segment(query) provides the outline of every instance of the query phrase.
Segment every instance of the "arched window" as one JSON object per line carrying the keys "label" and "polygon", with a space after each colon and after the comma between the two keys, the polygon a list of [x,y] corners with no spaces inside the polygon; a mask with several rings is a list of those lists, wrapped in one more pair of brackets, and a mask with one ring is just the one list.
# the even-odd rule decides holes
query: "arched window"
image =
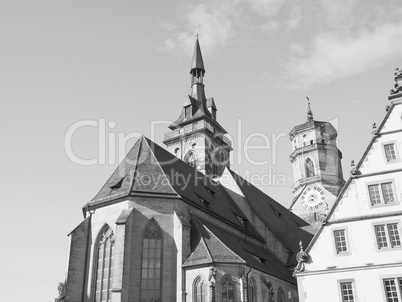
{"label": "arched window", "polygon": [[160,302],[161,270],[162,246],[162,233],[160,228],[156,221],[153,218],[148,224],[145,229],[143,237],[142,260],[141,287],[140,302]]}
{"label": "arched window", "polygon": [[282,288],[280,286],[277,293],[277,302],[286,302],[286,300],[284,292]]}
{"label": "arched window", "polygon": [[204,281],[201,277],[197,277],[195,280],[193,287],[194,298],[193,301],[196,302],[206,302],[206,285]]}
{"label": "arched window", "polygon": [[305,167],[306,177],[310,177],[315,175],[314,170],[314,164],[311,160],[310,158],[307,158],[305,162]]}
{"label": "arched window", "polygon": [[107,302],[111,301],[112,279],[113,275],[114,243],[114,236],[113,232],[109,226],[102,234],[100,239],[98,243],[97,256],[97,265],[95,281],[95,302]]}
{"label": "arched window", "polygon": [[197,164],[197,157],[195,152],[194,151],[190,151],[190,153],[189,151],[185,157],[184,161],[191,166],[191,167],[196,168]]}
{"label": "arched window", "polygon": [[250,278],[249,281],[249,294],[250,302],[257,302],[257,293],[255,280],[252,278]]}
{"label": "arched window", "polygon": [[233,302],[234,300],[234,296],[235,286],[233,280],[231,276],[226,276],[222,281],[221,287],[222,297],[222,302]]}

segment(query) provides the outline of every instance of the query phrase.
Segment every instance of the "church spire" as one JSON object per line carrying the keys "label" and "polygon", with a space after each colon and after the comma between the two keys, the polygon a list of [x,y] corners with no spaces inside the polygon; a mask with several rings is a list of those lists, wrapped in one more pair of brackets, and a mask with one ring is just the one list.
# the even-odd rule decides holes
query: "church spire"
{"label": "church spire", "polygon": [[205,70],[202,56],[199,42],[197,34],[196,39],[190,73],[191,75],[191,97],[192,97],[201,102],[206,99],[203,81],[203,78],[205,74]]}
{"label": "church spire", "polygon": [[308,121],[312,121],[313,119],[313,113],[311,109],[310,102],[309,98],[307,96],[306,98],[308,102],[307,111],[307,117]]}
{"label": "church spire", "polygon": [[204,76],[205,72],[205,70],[202,55],[198,38],[198,34],[197,33],[196,40],[196,41],[194,49],[192,61],[190,73],[191,74],[194,76],[198,74]]}

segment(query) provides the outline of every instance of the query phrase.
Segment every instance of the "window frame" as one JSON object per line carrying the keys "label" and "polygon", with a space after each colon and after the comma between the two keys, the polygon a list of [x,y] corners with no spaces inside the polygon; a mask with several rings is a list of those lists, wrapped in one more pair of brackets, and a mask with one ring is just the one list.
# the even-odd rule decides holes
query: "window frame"
{"label": "window frame", "polygon": [[[94,255],[93,262],[94,263],[93,268],[94,268],[92,276],[93,276],[92,295],[91,301],[96,302],[102,301],[102,291],[104,279],[104,267],[102,267],[101,277],[100,281],[101,283],[100,296],[98,301],[96,296],[98,276],[99,255],[100,255],[99,251],[101,246],[104,245],[103,252],[103,256],[105,255],[106,243],[110,241],[110,248],[108,262],[108,276],[109,276],[108,280],[107,301],[111,301],[111,296],[113,285],[113,274],[115,251],[115,233],[111,227],[106,223],[99,232],[95,242],[93,251]],[[102,266],[104,265],[105,259],[104,257],[102,261]]]}
{"label": "window frame", "polygon": [[[163,234],[162,229],[157,221],[153,218],[151,218],[146,224],[143,230],[141,238],[141,263],[140,278],[140,282],[139,301],[141,302],[142,301],[141,297],[142,293],[143,290],[147,291],[148,287],[143,289],[143,281],[146,279],[147,281],[151,278],[148,277],[143,279],[143,273],[144,265],[143,267],[144,259],[144,241],[146,233],[149,227],[153,224],[155,224],[158,228],[157,232],[159,233],[160,239],[160,259],[159,278],[160,276],[159,285],[159,301],[163,300],[162,299],[162,290],[163,268]],[[148,274],[149,270],[148,263],[147,265],[147,276]],[[147,258],[148,260],[151,259],[158,259],[156,258]],[[156,280],[154,277],[152,280]],[[156,271],[156,266],[154,268]]]}
{"label": "window frame", "polygon": [[[355,279],[351,278],[347,279],[344,279],[338,280],[338,285],[339,301],[344,302],[358,302],[358,291],[356,290],[356,286]],[[344,284],[348,284],[350,283],[352,287],[352,289],[353,301],[344,300],[342,285]]]}
{"label": "window frame", "polygon": [[[203,277],[199,275],[194,279],[193,286],[193,301],[196,302],[197,302],[198,289],[200,288],[201,289],[201,293],[200,296],[201,302],[207,302],[207,285]],[[202,290],[203,288],[204,290],[204,291]],[[200,283],[200,287],[199,285]]]}
{"label": "window frame", "polygon": [[[390,141],[384,142],[382,144],[382,149],[384,158],[384,162],[387,164],[391,164],[400,162],[401,160],[399,156],[399,154],[397,146],[397,142],[395,139],[394,141]],[[388,162],[387,155],[385,148],[388,145],[392,145],[395,155],[395,159],[389,160]]]}
{"label": "window frame", "polygon": [[252,277],[250,277],[249,280],[249,290],[248,288],[249,294],[249,302],[257,302],[258,300],[257,295],[258,297],[257,291],[257,287],[255,279]]}
{"label": "window frame", "polygon": [[[342,227],[339,227],[331,229],[333,246],[334,254],[336,256],[343,256],[350,255],[351,253],[351,247],[349,239],[349,234],[347,225]],[[345,242],[347,250],[343,252],[338,252],[336,239],[335,234],[335,232],[340,231],[342,231],[343,229],[345,237]]]}
{"label": "window frame", "polygon": [[191,117],[192,115],[192,105],[188,105],[184,107],[184,119],[187,119]]}
{"label": "window frame", "polygon": [[[384,179],[370,182],[366,182],[366,190],[367,198],[369,205],[370,208],[377,208],[381,207],[394,206],[399,204],[400,203],[395,185],[395,179]],[[382,185],[387,183],[391,183],[391,185],[394,201],[386,203],[385,203],[383,190]],[[379,190],[380,199],[380,203],[373,204],[370,193],[370,188],[368,187],[376,185],[377,185]]]}
{"label": "window frame", "polygon": [[394,275],[384,275],[380,276],[381,283],[382,285],[382,289],[383,301],[388,301],[387,293],[385,283],[386,280],[390,280],[392,279],[396,281],[397,294],[398,302],[401,302],[402,300],[402,286],[398,285],[398,283],[399,279],[402,283],[402,274],[398,274]]}
{"label": "window frame", "polygon": [[308,156],[304,162],[305,176],[307,178],[315,176],[316,174],[314,161],[309,157]]}
{"label": "window frame", "polygon": [[[374,240],[374,243],[377,251],[381,252],[386,251],[395,251],[393,250],[400,251],[401,248],[402,250],[402,236],[401,221],[399,220],[391,220],[387,221],[379,221],[374,223],[373,221],[372,226]],[[388,225],[392,225],[396,223],[399,237],[400,245],[394,246],[391,245],[389,230]],[[381,226],[384,225],[385,227],[386,242],[388,246],[379,248],[379,244],[376,230],[376,226]]]}
{"label": "window frame", "polygon": [[236,281],[232,275],[230,274],[226,274],[220,279],[219,286],[219,293],[218,293],[221,299],[218,300],[220,301],[224,301],[223,296],[224,293],[223,288],[224,282],[228,281],[232,284],[232,288],[233,292],[232,297],[233,297],[232,301],[234,302],[238,301],[236,299],[236,292],[237,288]]}

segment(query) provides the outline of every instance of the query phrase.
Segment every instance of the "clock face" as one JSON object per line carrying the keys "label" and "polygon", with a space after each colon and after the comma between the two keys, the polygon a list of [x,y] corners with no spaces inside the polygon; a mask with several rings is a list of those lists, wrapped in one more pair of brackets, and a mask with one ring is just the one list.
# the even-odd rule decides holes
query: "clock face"
{"label": "clock face", "polygon": [[315,187],[310,187],[306,188],[302,194],[301,198],[303,207],[310,210],[316,210],[325,204],[325,193],[323,189],[317,186],[313,186]]}

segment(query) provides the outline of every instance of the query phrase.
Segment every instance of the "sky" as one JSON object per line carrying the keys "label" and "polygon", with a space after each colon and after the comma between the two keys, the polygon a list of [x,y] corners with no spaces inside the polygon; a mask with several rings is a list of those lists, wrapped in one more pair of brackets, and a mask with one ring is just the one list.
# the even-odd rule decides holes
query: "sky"
{"label": "sky", "polygon": [[293,126],[306,122],[306,95],[310,100],[315,120],[331,121],[339,132],[338,143],[343,155],[344,178],[348,180],[351,160],[359,160],[370,140],[373,122],[380,123],[384,117],[389,91],[394,85],[394,69],[402,66],[402,8],[397,0],[309,0],[291,1],[287,0],[157,1],[48,1],[0,0],[0,128],[2,140],[0,181],[2,188],[0,223],[2,243],[0,262],[0,281],[3,301],[52,301],[57,295],[57,283],[64,280],[67,261],[68,234],[83,220],[81,208],[96,195],[125,153],[142,133],[161,145],[169,123],[179,116],[186,96],[190,91],[189,71],[195,39],[195,24],[199,23],[198,32],[206,70],[205,80],[207,97],[214,97],[219,122],[228,132],[233,142],[232,168],[242,176],[254,179],[256,186],[287,207],[292,199],[291,186],[294,182],[289,157],[292,148],[287,135]]}

